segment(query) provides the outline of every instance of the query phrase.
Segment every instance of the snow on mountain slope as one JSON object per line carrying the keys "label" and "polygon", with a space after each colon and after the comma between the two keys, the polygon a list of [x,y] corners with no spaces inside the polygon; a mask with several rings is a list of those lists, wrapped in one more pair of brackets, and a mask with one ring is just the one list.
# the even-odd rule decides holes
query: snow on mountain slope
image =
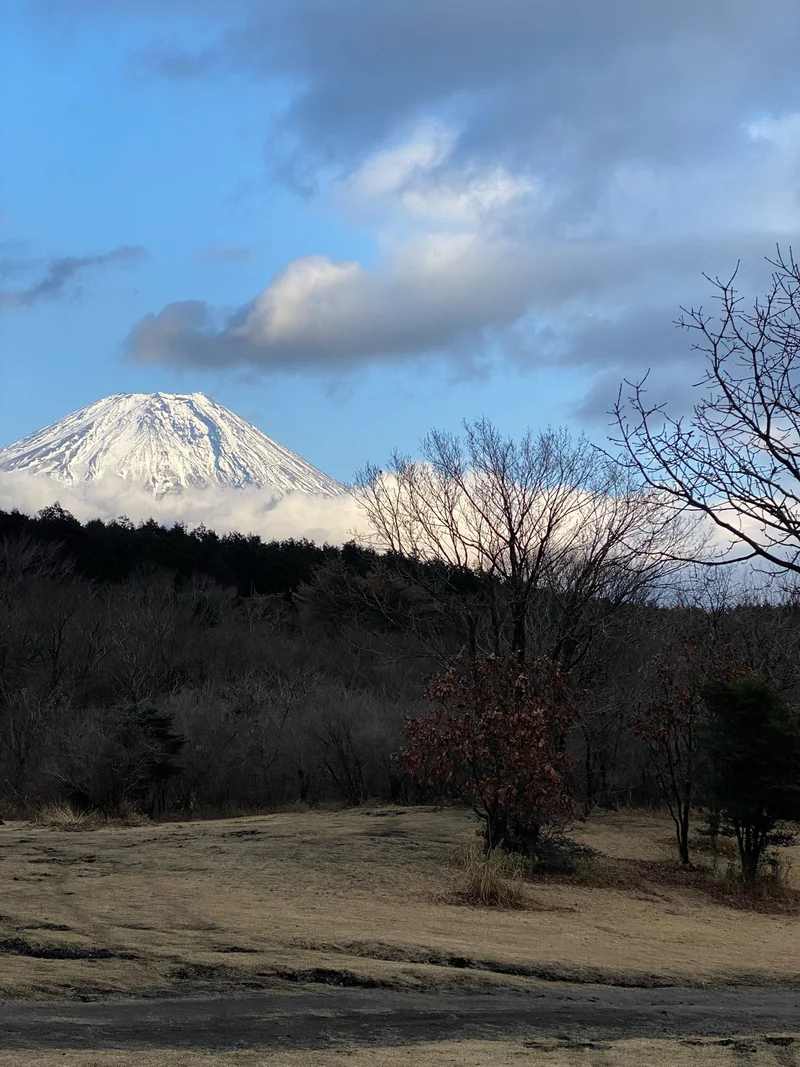
{"label": "snow on mountain slope", "polygon": [[68,486],[119,479],[143,488],[158,498],[190,489],[227,488],[264,489],[276,500],[294,491],[331,498],[346,493],[343,486],[204,394],[135,393],[113,395],[83,408],[50,425],[0,449],[0,472],[24,472],[48,476]]}

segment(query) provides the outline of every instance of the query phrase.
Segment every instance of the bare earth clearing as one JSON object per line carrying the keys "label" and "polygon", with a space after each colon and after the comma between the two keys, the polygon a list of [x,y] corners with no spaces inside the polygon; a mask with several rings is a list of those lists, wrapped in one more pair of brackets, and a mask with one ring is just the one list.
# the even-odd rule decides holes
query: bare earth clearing
{"label": "bare earth clearing", "polygon": [[[5,891],[0,922],[0,994],[7,998],[97,999],[121,996],[216,995],[265,988],[295,1000],[303,986],[331,996],[396,996],[397,990],[472,994],[492,992],[498,1004],[521,991],[569,998],[564,981],[631,987],[616,992],[640,995],[663,986],[769,986],[779,999],[800,990],[800,917],[739,912],[690,887],[643,880],[632,889],[586,888],[557,884],[530,885],[530,908],[513,913],[454,904],[459,875],[447,862],[456,845],[475,840],[472,816],[455,809],[375,809],[334,812],[291,812],[236,819],[68,832],[15,822],[0,828]],[[613,1037],[787,1032],[799,1029],[800,999],[795,998],[764,1025],[748,1029],[746,1011],[735,1029],[670,1027],[606,1028],[605,1048],[578,1047],[573,1040],[561,1044],[543,1027],[541,1042],[501,1042],[497,1031],[489,1061],[476,1033],[452,1046],[443,1041],[423,1053],[420,1041],[455,1037],[446,1027],[394,1040],[388,1027],[380,1051],[332,1046],[329,1033],[320,1044],[327,1052],[219,1053],[206,1060],[199,1053],[99,1052],[58,1055],[67,1066],[121,1067],[130,1063],[271,1065],[451,1063],[644,1064],[796,1064],[798,1041],[780,1040],[697,1046],[680,1041],[607,1043]],[[594,817],[577,835],[611,858],[657,862],[669,856],[671,824],[661,817],[628,813]],[[0,1065],[52,1063],[52,1051],[0,1053]],[[0,1025],[0,1048],[35,1049],[35,1044],[7,1044]],[[559,1020],[561,1031],[575,1037],[575,1028]],[[103,1047],[65,1042],[59,1048]],[[431,997],[441,1013],[447,997]]]}

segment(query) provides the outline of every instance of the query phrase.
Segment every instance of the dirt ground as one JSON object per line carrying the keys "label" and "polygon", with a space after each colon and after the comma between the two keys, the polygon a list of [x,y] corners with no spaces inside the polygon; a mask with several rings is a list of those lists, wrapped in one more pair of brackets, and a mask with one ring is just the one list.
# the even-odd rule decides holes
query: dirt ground
{"label": "dirt ground", "polygon": [[[454,904],[459,873],[447,862],[458,844],[476,839],[472,815],[456,809],[387,809],[291,812],[225,820],[68,831],[17,822],[0,827],[4,892],[0,920],[0,996],[82,998],[267,987],[286,980],[415,989],[517,986],[553,978],[635,985],[690,984],[800,985],[800,917],[758,914],[733,910],[688,886],[643,884],[627,889],[541,884],[528,888],[529,909],[503,912]],[[626,813],[594,816],[577,836],[610,857],[626,860],[662,860],[670,854],[671,824],[659,816]]]}
{"label": "dirt ground", "polygon": [[589,1042],[580,1047],[556,1040],[524,1042],[450,1042],[394,1048],[299,1052],[239,1052],[226,1054],[189,1052],[123,1053],[94,1053],[60,1052],[54,1060],[52,1050],[45,1053],[0,1053],[0,1067],[51,1067],[55,1061],[62,1067],[346,1067],[478,1067],[646,1067],[771,1067],[795,1067],[800,1064],[800,1039],[777,1035],[766,1038],[692,1039],[681,1041],[635,1040],[612,1042]]}

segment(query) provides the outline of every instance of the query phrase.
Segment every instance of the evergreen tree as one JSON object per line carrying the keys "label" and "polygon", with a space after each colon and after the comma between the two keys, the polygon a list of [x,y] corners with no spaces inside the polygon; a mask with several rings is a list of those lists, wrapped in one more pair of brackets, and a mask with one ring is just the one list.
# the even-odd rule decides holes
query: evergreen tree
{"label": "evergreen tree", "polygon": [[707,799],[720,814],[722,830],[734,834],[738,843],[742,875],[749,883],[757,878],[768,845],[782,843],[786,836],[776,832],[781,822],[800,818],[800,717],[759,673],[747,673],[720,683],[709,684],[703,691],[708,717],[701,734],[701,743],[708,758]]}

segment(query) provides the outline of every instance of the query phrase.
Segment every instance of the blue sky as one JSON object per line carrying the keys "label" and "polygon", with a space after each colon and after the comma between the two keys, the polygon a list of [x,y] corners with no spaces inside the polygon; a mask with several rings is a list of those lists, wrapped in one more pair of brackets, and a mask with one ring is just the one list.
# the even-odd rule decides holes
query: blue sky
{"label": "blue sky", "polygon": [[564,421],[602,439],[619,382],[654,368],[656,387],[676,405],[685,404],[699,365],[686,337],[671,326],[681,304],[697,305],[710,295],[700,272],[728,274],[741,257],[743,289],[757,289],[776,241],[788,246],[800,231],[800,81],[796,59],[800,12],[795,0],[618,1],[612,6],[574,0],[269,0],[5,0],[0,7],[0,144],[0,446],[110,392],[203,390],[340,480],[396,447],[412,452],[425,431],[487,414],[508,434]]}

